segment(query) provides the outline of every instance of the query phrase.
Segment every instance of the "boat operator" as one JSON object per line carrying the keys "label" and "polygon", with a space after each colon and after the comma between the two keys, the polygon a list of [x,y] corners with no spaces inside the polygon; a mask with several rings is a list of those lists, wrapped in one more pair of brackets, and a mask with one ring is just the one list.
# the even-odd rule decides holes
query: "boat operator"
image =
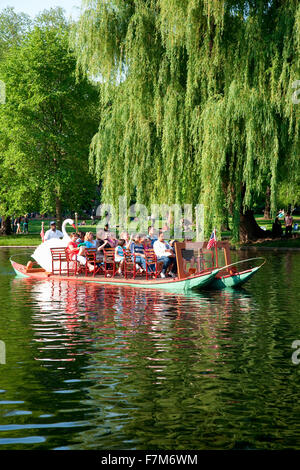
{"label": "boat operator", "polygon": [[56,229],[56,223],[55,221],[51,221],[50,224],[50,229],[46,231],[44,238],[45,241],[55,238],[63,238],[63,233],[59,230]]}

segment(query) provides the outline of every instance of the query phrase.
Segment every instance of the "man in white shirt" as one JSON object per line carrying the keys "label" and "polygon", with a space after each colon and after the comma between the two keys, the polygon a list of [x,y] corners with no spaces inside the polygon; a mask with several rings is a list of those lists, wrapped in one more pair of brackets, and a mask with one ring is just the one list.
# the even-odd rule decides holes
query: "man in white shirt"
{"label": "man in white shirt", "polygon": [[55,221],[52,221],[50,224],[50,229],[47,231],[46,232],[44,238],[45,241],[55,238],[60,239],[58,238],[63,238],[63,233],[59,230],[56,229],[56,225]]}
{"label": "man in white shirt", "polygon": [[171,269],[169,273],[171,277],[176,277],[177,266],[175,254],[168,244],[164,240],[164,233],[160,230],[158,240],[154,241],[153,248],[159,262],[163,261],[163,266],[161,274],[161,278],[165,278],[167,269],[170,267]]}

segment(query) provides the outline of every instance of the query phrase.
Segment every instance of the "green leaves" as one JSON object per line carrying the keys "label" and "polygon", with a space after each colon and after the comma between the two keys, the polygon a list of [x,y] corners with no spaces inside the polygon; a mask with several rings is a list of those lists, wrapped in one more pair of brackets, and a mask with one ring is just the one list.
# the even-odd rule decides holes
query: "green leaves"
{"label": "green leaves", "polygon": [[61,200],[64,209],[75,210],[84,205],[89,204],[95,192],[96,182],[88,167],[88,157],[90,141],[97,129],[98,107],[98,88],[82,76],[76,79],[76,60],[69,48],[69,27],[60,9],[44,12],[35,22],[35,26],[24,36],[20,45],[12,45],[9,52],[0,64],[0,79],[6,83],[6,104],[0,107],[0,143],[2,159],[0,166],[3,173],[0,196],[5,202],[7,212],[28,212],[33,199],[35,203],[34,210],[54,211],[57,196]]}
{"label": "green leaves", "polygon": [[[139,203],[205,203],[207,218],[207,230],[220,225],[227,210],[233,217],[235,234],[238,232],[239,214],[252,206],[268,184],[271,188],[272,211],[276,210],[276,194],[281,172],[299,174],[299,109],[291,103],[292,82],[300,78],[299,57],[300,6],[292,0],[281,2],[274,1],[174,0],[128,0],[108,2],[85,0],[80,20],[72,34],[79,67],[88,74],[93,73],[103,78],[99,130],[93,141],[90,159],[91,166],[102,183],[104,202],[112,201],[120,194],[136,194]],[[295,189],[298,179],[290,176]]]}

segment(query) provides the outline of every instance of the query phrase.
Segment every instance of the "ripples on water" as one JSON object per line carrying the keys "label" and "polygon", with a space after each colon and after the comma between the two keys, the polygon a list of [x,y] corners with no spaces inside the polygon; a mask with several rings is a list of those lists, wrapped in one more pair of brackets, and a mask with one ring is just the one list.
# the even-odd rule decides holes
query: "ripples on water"
{"label": "ripples on water", "polygon": [[7,263],[8,250],[0,250],[0,339],[6,342],[6,364],[0,366],[0,449],[232,449],[265,449],[300,448],[298,422],[299,408],[297,397],[300,370],[291,361],[291,343],[300,337],[298,317],[300,254],[268,255],[268,262],[245,289],[238,291],[203,292],[180,295],[157,291],[67,282],[35,282],[14,278]]}

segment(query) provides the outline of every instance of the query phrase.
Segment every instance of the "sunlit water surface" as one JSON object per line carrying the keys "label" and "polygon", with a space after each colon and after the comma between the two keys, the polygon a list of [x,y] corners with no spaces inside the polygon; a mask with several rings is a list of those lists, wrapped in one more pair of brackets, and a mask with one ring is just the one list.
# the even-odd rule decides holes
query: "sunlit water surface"
{"label": "sunlit water surface", "polygon": [[[300,408],[298,399],[300,366],[292,362],[292,342],[300,338],[299,308],[300,304],[300,252],[290,252],[264,255],[268,262],[242,290],[193,293],[178,295],[152,290],[62,282],[40,282],[17,279],[11,271],[9,256],[23,249],[0,249],[0,340],[6,344],[6,364],[0,364],[0,449],[137,449],[173,450],[188,449],[300,449]],[[238,258],[252,257],[252,253],[242,252]]]}

